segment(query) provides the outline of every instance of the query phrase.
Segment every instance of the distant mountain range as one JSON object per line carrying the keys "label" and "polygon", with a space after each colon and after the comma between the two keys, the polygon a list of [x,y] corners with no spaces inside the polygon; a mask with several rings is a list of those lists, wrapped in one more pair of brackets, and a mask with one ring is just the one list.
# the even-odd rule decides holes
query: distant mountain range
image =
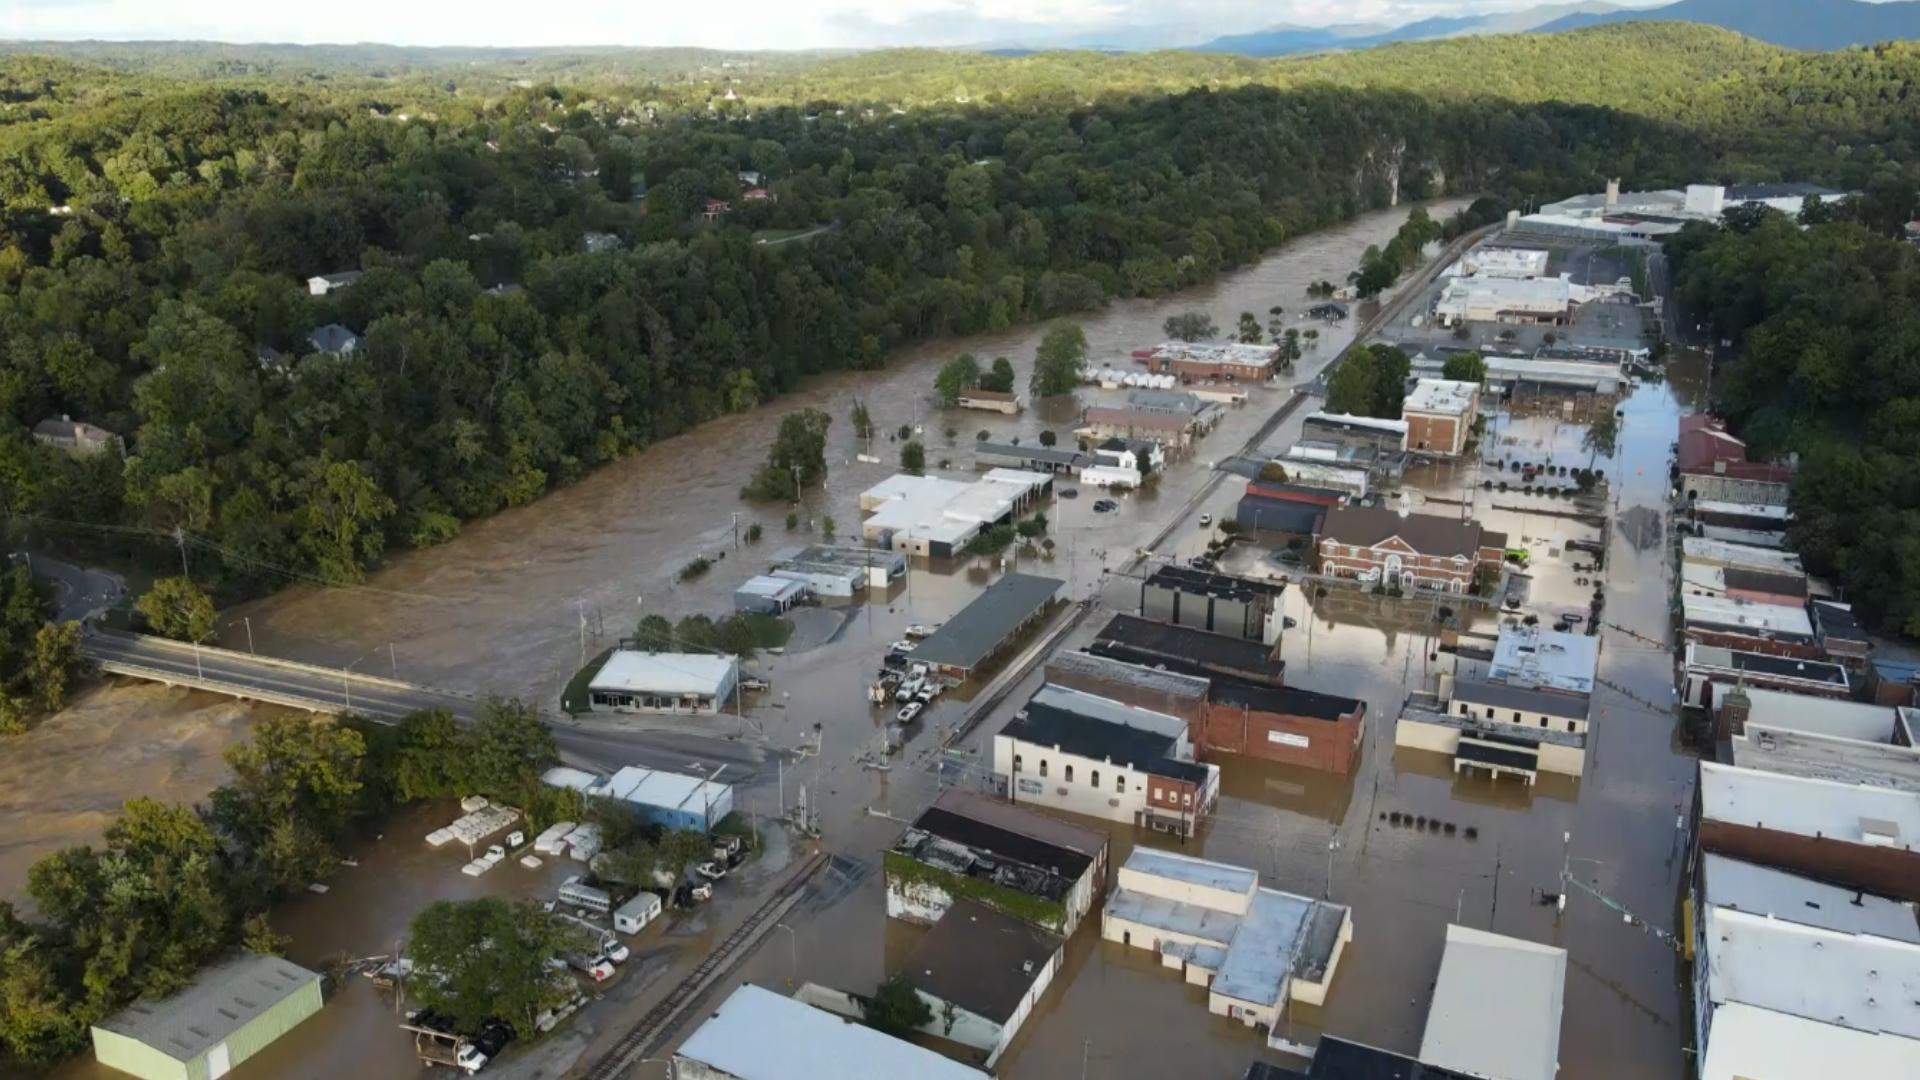
{"label": "distant mountain range", "polygon": [[1685,0],[1659,7],[1637,7],[1595,0],[1591,2],[1545,5],[1512,12],[1473,16],[1429,18],[1396,27],[1364,24],[1318,28],[1282,25],[1258,32],[1220,37],[1191,48],[1197,51],[1271,57],[1313,52],[1365,49],[1387,44],[1484,34],[1561,31],[1631,21],[1682,21],[1717,26],[1788,48],[1823,51],[1888,40],[1920,38],[1920,0],[1874,3],[1857,0]]}

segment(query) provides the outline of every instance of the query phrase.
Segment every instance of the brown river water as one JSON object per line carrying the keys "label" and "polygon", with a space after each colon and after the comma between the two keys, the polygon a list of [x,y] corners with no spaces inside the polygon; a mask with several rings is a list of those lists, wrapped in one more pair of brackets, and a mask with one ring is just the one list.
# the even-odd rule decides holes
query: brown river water
{"label": "brown river water", "polygon": [[[1679,871],[1673,818],[1690,796],[1692,760],[1677,743],[1668,652],[1622,631],[1604,630],[1601,690],[1586,778],[1534,787],[1454,777],[1445,759],[1392,747],[1391,715],[1433,666],[1426,608],[1339,594],[1312,601],[1290,589],[1289,676],[1302,686],[1366,697],[1373,721],[1354,777],[1227,760],[1220,815],[1186,850],[1259,868],[1273,886],[1352,904],[1357,930],[1325,1008],[1296,1015],[1292,1034],[1309,1042],[1320,1030],[1399,1050],[1416,1049],[1447,921],[1456,920],[1570,948],[1561,1059],[1565,1078],[1680,1077],[1684,1068],[1678,958],[1604,907],[1576,902],[1557,920],[1529,891],[1552,888],[1568,851],[1583,877],[1659,926],[1671,925]],[[857,532],[857,493],[893,472],[898,449],[883,433],[904,423],[923,426],[929,461],[967,470],[975,431],[1032,442],[1043,427],[1064,431],[1083,406],[1124,396],[1094,389],[1011,416],[932,409],[927,400],[938,365],[961,351],[1011,358],[1023,383],[1043,326],[906,349],[882,372],[826,376],[755,412],[722,419],[611,466],[533,505],[472,524],[446,546],[400,555],[359,589],[291,589],[228,614],[248,617],[260,652],[340,665],[373,656],[405,678],[455,689],[512,692],[551,705],[584,651],[604,649],[642,613],[724,612],[731,589],[780,547],[818,540],[819,532],[786,533],[786,506],[744,504],[736,492],[763,458],[780,412],[813,405],[833,414],[828,481],[798,508],[803,520],[833,516],[842,536]],[[836,862],[789,922],[729,978],[780,987],[796,977],[863,992],[901,962],[918,932],[884,919],[878,855],[939,788],[932,734],[958,717],[962,702],[940,701],[888,773],[857,765],[884,722],[859,693],[885,646],[909,624],[948,617],[994,575],[983,561],[916,568],[892,595],[832,615],[814,647],[759,661],[775,690],[743,720],[709,721],[700,731],[761,752],[797,746],[818,726],[819,754],[758,771],[741,800],[764,814],[806,786]],[[1086,928],[1070,943],[1067,967],[999,1069],[1004,1076],[1239,1076],[1250,1059],[1283,1060],[1253,1032],[1205,1013],[1204,997],[1139,952],[1105,944]],[[416,811],[367,846],[326,896],[300,897],[276,915],[300,961],[387,952],[419,906],[447,895],[540,895],[550,876],[508,865],[477,881],[458,875],[459,858],[426,850],[417,837],[449,815]],[[1288,396],[1280,387],[1258,389],[1188,456],[1171,462],[1157,493],[1132,496],[1113,515],[1094,515],[1091,495],[1049,507],[1058,548],[1038,571],[1069,579],[1069,592],[1124,611],[1134,584],[1111,573],[1180,514],[1216,459],[1236,452]],[[1120,303],[1082,320],[1096,365],[1158,340],[1167,314],[1201,308],[1227,328],[1242,310],[1304,312],[1308,281],[1343,278],[1369,244],[1384,243],[1406,217],[1402,207],[1300,239],[1210,286],[1160,300]],[[558,1076],[582,1049],[602,1047],[756,904],[749,881],[723,883],[720,900],[639,945],[619,987],[546,1050],[503,1063],[493,1076]],[[387,1003],[357,977],[345,983],[324,1012],[233,1077],[412,1076],[421,1073]],[[1626,403],[1611,513],[1660,505],[1668,444],[1693,383],[1645,384]],[[1570,573],[1541,556],[1552,542],[1600,530],[1479,489],[1472,466],[1409,482],[1438,497],[1470,500],[1487,524],[1536,539],[1536,593],[1573,595]],[[1633,546],[1613,534],[1607,619],[1658,642],[1668,638],[1664,545]],[[1579,428],[1534,417],[1507,431],[1533,454],[1586,463]],[[1395,809],[1478,827],[1473,841],[1390,825],[1380,816]],[[847,411],[857,397],[873,412],[879,465],[858,463]],[[1308,383],[1352,331],[1326,327],[1291,381]],[[1158,550],[1184,557],[1204,546],[1206,532],[1185,520]],[[696,554],[727,555],[702,582],[678,586],[674,572]],[[734,514],[766,530],[760,549],[733,547]],[[1238,493],[1230,480],[1191,511],[1228,514]],[[1025,693],[1017,691],[968,742],[976,749]],[[945,782],[974,783],[980,774],[963,752]],[[1309,402],[1271,437],[1275,448],[1294,437]],[[60,1073],[76,1079],[110,1075],[86,1061]],[[1129,829],[1114,828],[1116,859],[1137,842]],[[622,764],[618,739],[608,740],[604,765]]]}

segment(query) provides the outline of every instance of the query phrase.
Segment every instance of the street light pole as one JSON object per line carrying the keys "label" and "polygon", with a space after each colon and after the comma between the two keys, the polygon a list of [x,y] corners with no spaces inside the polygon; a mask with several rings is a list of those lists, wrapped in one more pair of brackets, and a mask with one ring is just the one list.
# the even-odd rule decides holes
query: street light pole
{"label": "street light pole", "polygon": [[791,927],[783,923],[776,923],[774,928],[785,931],[789,934],[790,954],[790,972],[787,985],[792,988],[797,978],[797,935]]}

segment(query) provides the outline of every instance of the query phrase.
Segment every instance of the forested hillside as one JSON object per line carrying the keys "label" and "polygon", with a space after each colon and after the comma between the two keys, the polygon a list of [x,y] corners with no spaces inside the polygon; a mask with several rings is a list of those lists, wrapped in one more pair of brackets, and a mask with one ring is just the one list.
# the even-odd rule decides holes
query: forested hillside
{"label": "forested hillside", "polygon": [[[599,464],[724,412],[753,408],[813,372],[876,365],[901,342],[1062,315],[1206,280],[1290,236],[1399,199],[1465,192],[1540,196],[1596,187],[1605,174],[1665,185],[1712,175],[1805,177],[1858,186],[1895,183],[1877,142],[1906,121],[1907,51],[1799,59],[1706,30],[1669,41],[1632,27],[1586,35],[1585,64],[1507,38],[1380,51],[1378,68],[1301,67],[1274,85],[1132,95],[1130,79],[1162,79],[1159,56],[1125,70],[1085,56],[1047,58],[986,83],[1008,99],[898,108],[876,89],[890,77],[943,82],[950,59],[889,54],[811,67],[784,83],[678,84],[684,108],[649,84],[534,85],[489,96],[412,81],[384,90],[355,75],[338,88],[250,76],[190,83],[25,57],[0,62],[0,504],[53,539],[172,559],[179,539],[229,595],[297,580],[352,581],[393,547],[441,542],[466,519],[525,502]],[[1690,128],[1580,102],[1676,94],[1696,59],[1720,84],[1745,83],[1742,110],[1692,116]],[[66,413],[125,435],[128,457],[70,458],[29,442],[33,424]],[[1815,129],[1782,132],[1764,102],[1828,102]],[[315,354],[307,334],[332,323],[362,337],[359,353]],[[305,277],[364,269],[352,287],[310,298]],[[1044,62],[1093,73],[1070,98],[1046,79]],[[755,232],[831,224],[804,242],[761,246]],[[778,201],[742,201],[738,171],[760,172]],[[617,236],[618,249],[585,251],[588,231]],[[716,223],[701,219],[707,198],[734,201]],[[263,346],[287,357],[287,369],[259,362]],[[1446,78],[1459,95],[1413,92]]]}
{"label": "forested hillside", "polygon": [[1723,230],[1695,229],[1671,246],[1684,290],[1740,348],[1736,359],[1722,366],[1717,379],[1716,403],[1761,456],[1804,455],[1793,486],[1791,539],[1812,572],[1838,581],[1861,613],[1874,623],[1910,636],[1920,636],[1920,445],[1920,262],[1912,246],[1852,223],[1820,224],[1808,229],[1776,213],[1750,226]]}

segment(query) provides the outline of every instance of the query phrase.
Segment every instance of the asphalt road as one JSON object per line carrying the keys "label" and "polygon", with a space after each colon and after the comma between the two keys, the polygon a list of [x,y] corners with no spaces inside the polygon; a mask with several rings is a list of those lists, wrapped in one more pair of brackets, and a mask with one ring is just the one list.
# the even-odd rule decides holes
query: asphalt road
{"label": "asphalt road", "polygon": [[[445,709],[461,721],[471,721],[480,703],[473,697],[424,687],[413,687],[367,676],[291,665],[232,651],[149,637],[94,631],[87,636],[86,649],[91,660],[137,666],[187,686],[294,706],[350,712],[392,722],[420,709]],[[630,764],[703,775],[740,785],[760,773],[762,756],[758,748],[738,742],[690,733],[620,731],[615,723],[583,724],[547,717],[565,762],[605,772]]]}
{"label": "asphalt road", "polygon": [[18,552],[10,555],[10,559],[26,561],[34,575],[50,580],[54,584],[58,621],[85,621],[106,611],[119,602],[124,592],[124,582],[118,575],[103,571],[83,568],[51,558],[37,552]]}

